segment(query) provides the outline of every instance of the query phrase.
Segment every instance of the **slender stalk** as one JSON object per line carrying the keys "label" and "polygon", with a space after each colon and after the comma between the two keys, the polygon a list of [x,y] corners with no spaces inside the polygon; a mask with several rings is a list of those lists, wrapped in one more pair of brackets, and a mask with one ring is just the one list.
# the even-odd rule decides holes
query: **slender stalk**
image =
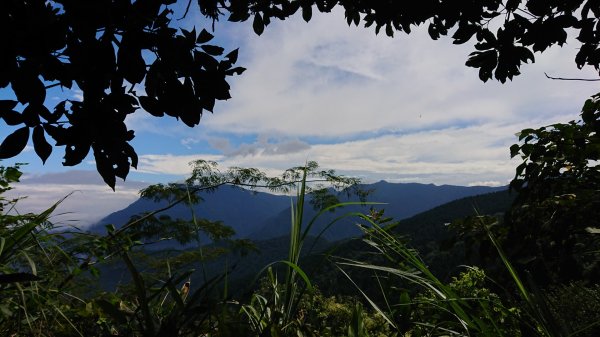
{"label": "slender stalk", "polygon": [[140,309],[144,318],[145,324],[146,325],[144,331],[146,336],[153,336],[155,333],[154,321],[153,321],[148,302],[146,295],[146,290],[145,283],[142,276],[136,269],[132,260],[127,251],[123,251],[121,255],[129,271],[132,276],[135,286],[138,299],[140,302]]}

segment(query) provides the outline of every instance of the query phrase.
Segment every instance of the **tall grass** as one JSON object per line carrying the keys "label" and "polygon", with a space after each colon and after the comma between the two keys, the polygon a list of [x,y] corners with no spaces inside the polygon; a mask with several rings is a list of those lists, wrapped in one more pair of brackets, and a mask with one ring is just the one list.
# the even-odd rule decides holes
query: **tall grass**
{"label": "tall grass", "polygon": [[[346,259],[339,260],[338,265],[344,274],[348,276],[342,267],[353,267],[371,271],[378,274],[391,276],[400,279],[399,288],[404,281],[406,287],[416,287],[428,295],[407,303],[405,294],[404,301],[399,303],[392,302],[388,296],[393,293],[392,289],[381,289],[381,295],[384,299],[383,305],[377,305],[370,295],[361,289],[357,289],[372,305],[377,312],[386,318],[389,323],[397,329],[406,324],[398,321],[394,314],[403,307],[418,306],[425,309],[435,317],[441,317],[434,321],[414,321],[412,325],[413,330],[425,331],[428,335],[451,335],[511,336],[510,329],[503,328],[496,320],[495,314],[490,310],[490,304],[503,312],[511,312],[501,302],[489,303],[489,299],[481,299],[461,296],[453,287],[437,278],[430,270],[415,250],[408,247],[398,236],[393,234],[389,228],[384,228],[367,216],[361,217],[369,223],[369,227],[362,226],[366,236],[364,241],[389,261],[390,265],[376,265],[364,262]],[[414,314],[408,318],[406,315],[401,318],[414,320],[418,318]]]}
{"label": "tall grass", "polygon": [[[359,204],[364,205],[373,203],[363,202],[354,202],[336,203],[323,208],[305,224],[304,219],[304,211],[306,206],[307,188],[307,178],[308,170],[305,169],[300,180],[297,190],[296,201],[291,203],[290,233],[288,255],[286,259],[273,262],[263,268],[259,275],[266,271],[267,273],[271,297],[266,297],[257,293],[253,294],[250,304],[243,306],[242,310],[248,318],[255,333],[261,335],[266,331],[279,334],[284,334],[294,329],[299,330],[303,328],[297,324],[298,308],[299,304],[305,295],[313,293],[314,289],[310,278],[301,266],[300,262],[305,242],[315,224],[322,215],[337,208]],[[307,253],[311,253],[313,246],[327,230],[342,218],[357,215],[350,212],[331,220],[317,235],[312,246]],[[277,265],[283,266],[285,275],[283,283],[279,283],[273,267]]]}
{"label": "tall grass", "polygon": [[[412,326],[410,334],[418,330],[432,336],[513,336],[517,335],[547,337],[575,336],[583,331],[569,332],[553,320],[548,304],[542,293],[532,281],[524,282],[485,223],[481,223],[511,278],[517,291],[516,298],[502,300],[496,295],[485,292],[486,296],[481,297],[470,294],[461,293],[457,290],[460,280],[456,280],[452,283],[444,283],[432,273],[416,251],[407,246],[404,241],[387,228],[384,228],[367,216],[362,216],[363,220],[369,223],[369,227],[361,226],[365,234],[364,240],[390,263],[380,265],[359,261],[339,258],[337,264],[342,273],[348,277],[362,295],[393,327],[402,332],[400,328],[404,323],[397,320],[397,313],[400,308],[416,307],[425,308],[429,316],[423,321],[416,321],[420,317],[414,312],[409,317],[405,315],[401,318],[411,320]],[[380,288],[383,301],[376,301],[355,283],[345,270],[346,266],[371,271],[376,275],[385,275],[402,280],[396,286],[400,287],[403,280],[408,285],[419,289],[430,296],[418,296],[409,301],[404,292],[404,299],[395,303],[390,300],[390,294],[394,293],[393,289]],[[506,305],[511,302],[518,307]],[[585,328],[594,327],[593,323]]]}
{"label": "tall grass", "polygon": [[0,335],[46,336],[49,329],[57,333],[70,331],[70,335],[83,336],[73,308],[85,302],[70,292],[75,288],[68,281],[77,273],[78,257],[66,242],[71,242],[63,236],[62,229],[51,222],[50,217],[64,199],[60,200],[47,209],[38,214],[19,214],[17,210],[18,199],[8,200],[1,194],[11,189],[10,185],[19,181],[20,173],[17,167],[0,167]]}

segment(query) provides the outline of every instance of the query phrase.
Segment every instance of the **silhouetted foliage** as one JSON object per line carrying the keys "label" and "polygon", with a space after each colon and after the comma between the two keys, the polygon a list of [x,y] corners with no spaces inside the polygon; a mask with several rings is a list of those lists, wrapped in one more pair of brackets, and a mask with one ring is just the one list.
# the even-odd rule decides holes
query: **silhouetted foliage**
{"label": "silhouetted foliage", "polygon": [[[166,114],[181,120],[190,127],[198,124],[203,111],[212,111],[216,100],[230,99],[227,77],[244,72],[244,68],[233,66],[237,59],[237,50],[224,54],[224,48],[209,44],[213,36],[205,30],[199,32],[173,28],[171,24],[173,13],[169,6],[177,2],[170,0],[117,1],[54,1],[36,0],[28,1],[4,1],[0,19],[0,89],[10,86],[17,100],[0,100],[0,115],[6,124],[19,127],[0,144],[0,159],[16,156],[25,148],[31,131],[35,151],[44,162],[53,150],[46,137],[55,140],[55,146],[65,146],[64,166],[78,165],[92,149],[98,170],[106,183],[114,188],[116,176],[125,179],[131,166],[136,168],[138,159],[135,151],[129,143],[134,137],[134,130],[128,130],[124,122],[127,115],[134,113],[141,107],[152,115],[160,117]],[[71,98],[61,101],[50,110],[44,105],[47,90],[54,86],[82,90],[82,99]],[[15,111],[19,103],[23,106],[22,111]]]}
{"label": "silhouetted foliage", "polygon": [[[377,34],[383,28],[388,36],[393,37],[396,32],[410,33],[415,26],[427,24],[429,35],[434,39],[451,34],[454,44],[464,44],[476,38],[475,51],[471,53],[465,65],[479,69],[479,78],[484,81],[494,78],[502,82],[520,74],[520,65],[534,60],[533,52],[542,52],[554,45],[563,45],[567,40],[567,29],[573,29],[579,33],[577,38],[582,44],[575,61],[580,68],[587,64],[599,68],[600,62],[598,44],[600,40],[597,23],[600,9],[594,1],[491,0],[462,2],[458,1],[428,0],[409,4],[401,1],[319,0],[290,1],[286,0],[256,1],[234,0],[198,0],[203,15],[216,20],[225,15],[229,21],[244,21],[252,18],[254,31],[260,35],[273,18],[283,20],[299,11],[307,23],[312,17],[313,10],[329,12],[337,6],[343,7],[348,25],[363,23],[365,27],[374,27]],[[493,26],[499,27],[494,33]],[[493,21],[499,25],[489,25]]]}
{"label": "silhouetted foliage", "polygon": [[522,160],[509,187],[515,195],[515,201],[503,219],[486,216],[474,216],[453,222],[452,227],[462,234],[467,249],[476,254],[483,262],[494,257],[487,265],[489,271],[494,263],[497,270],[505,269],[495,256],[495,249],[487,238],[488,229],[500,240],[510,259],[521,272],[529,273],[538,285],[564,284],[570,281],[596,282],[600,277],[600,238],[597,234],[600,226],[600,201],[598,194],[600,179],[600,117],[600,103],[597,95],[585,102],[581,115],[581,120],[555,124],[534,129],[523,129],[519,135],[519,143],[511,146],[511,155]]}
{"label": "silhouetted foliage", "polygon": [[[180,119],[190,127],[198,124],[203,111],[213,111],[215,101],[230,98],[227,77],[244,72],[244,68],[234,67],[238,54],[236,49],[226,54],[223,48],[209,44],[214,35],[204,31],[178,29],[173,21],[172,7],[178,4],[188,8],[192,1],[162,0],[111,0],[85,1],[63,0],[8,0],[3,2],[0,17],[0,88],[10,88],[17,100],[0,100],[0,116],[6,124],[17,128],[0,144],[0,159],[14,157],[24,149],[31,135],[35,151],[42,161],[46,161],[53,149],[47,138],[54,140],[54,146],[65,146],[64,166],[78,165],[92,149],[98,171],[108,185],[114,188],[116,177],[125,179],[131,166],[137,167],[137,155],[130,142],[134,137],[134,130],[127,130],[124,118],[142,108],[156,117],[167,115]],[[600,60],[599,7],[592,1],[489,0],[472,2],[429,0],[408,4],[400,1],[320,0],[274,0],[268,1],[224,0],[197,0],[201,14],[213,21],[225,16],[229,21],[253,20],[253,30],[260,35],[273,19],[284,20],[299,11],[306,22],[311,20],[313,11],[329,12],[337,6],[343,7],[347,23],[375,28],[377,34],[383,28],[389,37],[398,32],[410,33],[415,26],[427,24],[430,36],[434,39],[450,34],[455,44],[463,44],[475,39],[474,50],[465,65],[479,69],[479,78],[484,81],[494,78],[502,82],[519,74],[521,64],[534,60],[533,52],[542,52],[554,45],[563,45],[567,40],[567,30],[574,30],[581,45],[575,60],[578,66],[590,65],[599,70]],[[82,90],[82,98],[68,98],[49,108],[45,105],[47,89],[57,87]]]}
{"label": "silhouetted foliage", "polygon": [[522,131],[519,136],[521,143],[511,146],[512,157],[520,156],[522,161],[510,186],[518,192],[518,197],[506,220],[510,228],[507,233],[507,243],[512,245],[511,252],[526,264],[537,278],[537,282],[564,282],[570,280],[597,280],[600,276],[599,252],[600,242],[598,235],[590,234],[600,226],[600,200],[597,192],[600,187],[600,139],[598,135],[600,128],[600,103],[596,96],[586,101],[582,109],[581,120],[555,124],[537,129],[527,129]]}

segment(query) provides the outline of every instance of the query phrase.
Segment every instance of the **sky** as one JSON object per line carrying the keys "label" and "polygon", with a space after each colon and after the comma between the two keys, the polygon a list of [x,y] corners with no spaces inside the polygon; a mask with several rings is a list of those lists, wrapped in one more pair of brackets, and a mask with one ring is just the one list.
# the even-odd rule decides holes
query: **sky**
{"label": "sky", "polygon": [[[152,183],[181,180],[190,173],[189,161],[198,159],[215,160],[223,167],[236,166],[260,168],[272,173],[313,160],[322,167],[371,182],[377,181],[499,186],[509,183],[518,162],[510,159],[509,147],[517,141],[516,135],[521,129],[577,119],[584,100],[598,91],[593,82],[549,80],[544,74],[563,77],[598,77],[592,69],[577,70],[574,60],[578,44],[573,40],[562,48],[556,47],[536,56],[536,63],[522,66],[522,74],[505,84],[493,81],[481,82],[476,69],[464,66],[473,44],[453,45],[450,39],[431,40],[423,26],[409,35],[399,34],[393,38],[375,34],[373,29],[347,26],[342,11],[315,15],[309,24],[298,15],[283,22],[272,22],[259,37],[252,32],[251,22],[241,23],[218,22],[215,31],[215,42],[229,50],[240,48],[238,65],[248,68],[245,73],[230,80],[232,100],[217,103],[213,114],[205,113],[198,127],[190,128],[170,117],[156,118],[142,110],[132,114],[125,122],[137,134],[132,143],[140,158],[138,169],[131,172],[126,182],[118,181],[115,192],[101,182],[91,156],[74,169],[61,166],[64,148],[56,148],[44,166],[29,145],[18,157],[1,163],[26,162],[24,179],[11,194],[28,198],[19,202],[20,212],[38,211],[71,193],[59,208],[61,221],[78,226],[86,226],[134,201],[140,188]],[[185,27],[210,28],[211,24],[193,9],[186,19],[178,23]],[[46,104],[50,107],[66,97],[78,97],[81,93],[57,89],[48,94]],[[7,134],[11,130],[0,123],[0,134]],[[10,94],[5,89],[0,89],[0,98]]]}

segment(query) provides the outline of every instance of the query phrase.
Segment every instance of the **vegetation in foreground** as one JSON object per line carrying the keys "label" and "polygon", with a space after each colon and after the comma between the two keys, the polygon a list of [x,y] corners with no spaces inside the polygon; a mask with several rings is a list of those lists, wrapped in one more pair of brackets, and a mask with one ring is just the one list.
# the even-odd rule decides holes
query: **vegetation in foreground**
{"label": "vegetation in foreground", "polygon": [[[370,214],[348,213],[334,220],[353,217],[363,231],[364,253],[355,258],[324,256],[354,288],[354,296],[321,293],[305,261],[309,232],[319,215],[353,203],[340,203],[336,196],[325,192],[329,186],[366,197],[364,193],[355,189],[358,181],[320,170],[315,162],[288,170],[280,177],[269,177],[257,169],[233,168],[221,173],[213,162],[197,161],[192,176],[183,184],[155,185],[140,192],[144,197],[170,201],[168,205],[200,203],[197,192],[229,184],[282,191],[294,191],[288,257],[265,265],[250,293],[234,294],[229,287],[231,268],[226,264],[218,275],[207,273],[205,263],[227,252],[246,253],[254,248],[251,242],[232,239],[233,231],[224,224],[191,217],[191,221],[160,216],[164,208],[135,217],[118,228],[108,224],[106,235],[97,235],[55,225],[48,219],[60,201],[40,214],[16,214],[18,200],[0,199],[0,334],[8,336],[542,336],[596,336],[600,333],[599,242],[597,195],[600,179],[596,164],[600,156],[598,131],[600,104],[594,98],[585,103],[581,121],[522,131],[519,143],[511,148],[512,155],[523,158],[511,186],[518,194],[509,212],[499,216],[476,215],[455,221],[449,226],[465,251],[478,253],[477,265],[467,267],[447,280],[433,273],[407,239],[397,234],[395,221],[386,217],[380,205],[373,202]],[[107,262],[120,260],[129,271],[131,282],[110,293],[90,288]],[[206,237],[219,243],[174,255],[145,255],[144,245],[169,239],[182,243],[199,242]],[[0,192],[8,191],[21,175],[19,167],[0,167]],[[303,218],[311,192],[311,205],[321,211],[312,219]]]}

